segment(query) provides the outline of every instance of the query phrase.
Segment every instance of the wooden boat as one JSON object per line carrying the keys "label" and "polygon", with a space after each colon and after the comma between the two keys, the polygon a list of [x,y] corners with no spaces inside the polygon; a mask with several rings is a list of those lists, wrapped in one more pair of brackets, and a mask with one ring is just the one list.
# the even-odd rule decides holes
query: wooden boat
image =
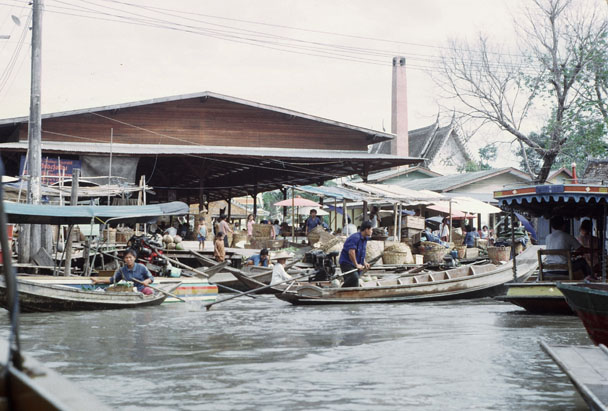
{"label": "wooden boat", "polygon": [[[67,286],[46,284],[24,280],[18,280],[19,300],[19,305],[22,312],[45,312],[117,309],[143,307],[159,305],[167,298],[167,294],[158,292],[152,295],[146,295],[134,292],[94,291],[89,291]],[[0,307],[8,308],[8,295],[4,281],[0,281]],[[163,284],[156,287],[167,292],[173,292],[182,282],[176,281]]]}
{"label": "wooden boat", "polygon": [[577,390],[581,395],[591,410],[608,410],[608,384],[605,377],[608,373],[608,351],[604,345],[600,343],[599,347],[591,346],[567,346],[551,345],[541,342],[541,346],[569,378]]}
{"label": "wooden boat", "polygon": [[[533,216],[540,216],[548,218],[554,216],[561,216],[569,218],[586,217],[596,218],[599,227],[603,226],[602,221],[606,221],[606,207],[608,203],[608,189],[607,185],[589,184],[568,184],[558,185],[544,184],[546,185],[527,186],[505,189],[494,192],[494,197],[504,211],[524,211]],[[518,305],[532,313],[543,314],[574,314],[557,285],[557,281],[551,281],[547,278],[542,278],[536,282],[522,283],[510,283],[506,295],[496,298]],[[599,245],[604,243],[605,233],[600,229]],[[606,280],[606,274],[604,270],[601,277]],[[602,260],[606,260],[605,252],[601,255]],[[602,267],[606,267],[605,262]]]}
{"label": "wooden boat", "polygon": [[587,284],[572,284],[558,283],[557,286],[574,312],[577,314],[582,321],[592,341],[596,344],[608,344],[608,284],[601,284],[597,283]]}
{"label": "wooden boat", "polygon": [[[491,264],[469,265],[442,271],[427,271],[404,275],[390,276],[374,281],[366,282],[362,287],[352,288],[323,288],[315,286],[301,286],[292,291],[288,291],[275,295],[280,299],[298,305],[365,303],[409,302],[472,298],[492,296],[496,295],[504,291],[504,285],[513,279],[513,261],[500,265]],[[518,257],[518,274],[516,280],[521,282],[533,273],[537,266],[536,247],[531,247]]]}
{"label": "wooden boat", "polygon": [[508,284],[508,288],[505,295],[494,297],[498,300],[511,303],[520,306],[530,313],[537,314],[574,315],[574,312],[568,304],[562,293],[558,288],[556,282],[546,282],[532,282],[514,283]]}

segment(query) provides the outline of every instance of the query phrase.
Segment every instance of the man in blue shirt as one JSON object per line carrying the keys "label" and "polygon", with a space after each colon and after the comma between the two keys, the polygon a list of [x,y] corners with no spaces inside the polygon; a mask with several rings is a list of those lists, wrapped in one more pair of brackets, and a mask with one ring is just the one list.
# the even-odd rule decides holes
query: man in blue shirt
{"label": "man in blue shirt", "polygon": [[309,217],[306,219],[305,224],[305,235],[308,235],[313,229],[319,225],[321,225],[321,221],[319,217],[317,216],[317,212],[315,209],[311,209]]}
{"label": "man in blue shirt", "polygon": [[246,260],[246,265],[248,265],[268,267],[270,261],[269,256],[268,249],[265,248],[261,250],[259,255],[254,255],[250,257]]}
{"label": "man in blue shirt", "polygon": [[143,265],[135,262],[136,258],[136,252],[130,249],[125,252],[124,258],[125,266],[117,269],[112,277],[102,278],[91,277],[93,284],[102,284],[100,283],[111,284],[116,283],[121,280],[128,281],[132,281],[133,278],[140,281],[144,284],[135,283],[138,291],[146,295],[150,295],[153,294],[153,290],[146,285],[153,283],[154,278],[147,268]]}
{"label": "man in blue shirt", "polygon": [[361,270],[368,269],[370,265],[365,262],[366,248],[368,239],[372,234],[372,225],[371,221],[364,221],[360,227],[360,231],[348,237],[345,242],[339,258],[339,263],[342,273],[351,272],[343,276],[344,282],[342,287],[358,287]]}

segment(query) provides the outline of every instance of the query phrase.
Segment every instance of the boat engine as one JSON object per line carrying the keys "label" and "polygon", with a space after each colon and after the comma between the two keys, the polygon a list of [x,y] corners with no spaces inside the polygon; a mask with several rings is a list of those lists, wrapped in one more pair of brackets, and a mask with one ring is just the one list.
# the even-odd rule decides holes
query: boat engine
{"label": "boat engine", "polygon": [[336,258],[339,254],[338,252],[334,252],[327,254],[321,250],[312,250],[305,254],[304,262],[312,264],[315,271],[314,275],[310,277],[309,281],[330,281],[336,272]]}
{"label": "boat engine", "polygon": [[151,273],[155,276],[166,276],[179,277],[180,269],[172,266],[164,257],[163,259],[162,243],[146,235],[134,235],[128,240],[127,244],[128,248],[135,250],[138,256],[137,260],[146,266]]}

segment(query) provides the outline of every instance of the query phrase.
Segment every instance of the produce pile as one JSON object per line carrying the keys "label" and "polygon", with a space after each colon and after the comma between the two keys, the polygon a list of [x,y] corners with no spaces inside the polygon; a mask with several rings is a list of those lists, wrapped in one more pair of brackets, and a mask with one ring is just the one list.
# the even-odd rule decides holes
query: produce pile
{"label": "produce pile", "polygon": [[163,236],[162,240],[164,244],[164,248],[166,249],[185,250],[184,246],[183,245],[181,236],[177,235],[173,236],[167,234]]}

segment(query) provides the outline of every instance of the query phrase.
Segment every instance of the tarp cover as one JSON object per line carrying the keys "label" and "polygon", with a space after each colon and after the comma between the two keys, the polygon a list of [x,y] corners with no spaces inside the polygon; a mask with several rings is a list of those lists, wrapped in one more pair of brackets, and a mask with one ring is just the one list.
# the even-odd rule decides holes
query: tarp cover
{"label": "tarp cover", "polygon": [[158,216],[183,215],[189,212],[189,206],[182,202],[175,202],[141,206],[59,206],[23,204],[4,201],[4,207],[9,223],[42,224],[60,225],[65,224],[87,224],[92,222],[96,224],[103,224],[110,219],[109,224],[124,223],[145,223],[155,221]]}
{"label": "tarp cover", "polygon": [[[82,178],[90,177],[109,176],[110,174],[109,166],[110,162],[110,158],[106,156],[81,156],[82,169],[81,172]],[[113,156],[111,163],[112,165],[111,176],[116,177],[122,177],[126,179],[126,182],[135,184],[137,166],[139,158],[135,157]],[[116,182],[112,181],[109,182],[106,181],[102,182],[111,184]]]}

